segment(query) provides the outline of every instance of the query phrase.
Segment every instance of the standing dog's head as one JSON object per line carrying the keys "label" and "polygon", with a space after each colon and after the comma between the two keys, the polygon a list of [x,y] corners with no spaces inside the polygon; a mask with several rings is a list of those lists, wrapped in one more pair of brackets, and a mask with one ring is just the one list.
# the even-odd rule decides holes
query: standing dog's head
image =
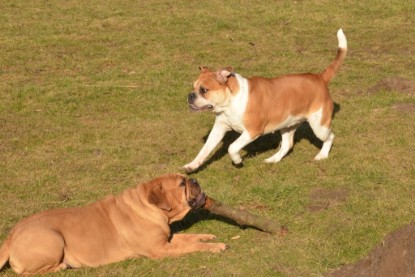
{"label": "standing dog's head", "polygon": [[148,202],[158,207],[166,214],[169,219],[169,223],[183,219],[186,214],[192,209],[196,209],[204,205],[206,197],[197,181],[180,174],[168,174],[159,177],[146,184],[147,186],[148,198]]}
{"label": "standing dog's head", "polygon": [[195,111],[220,111],[220,108],[228,106],[229,99],[232,93],[236,92],[239,89],[237,81],[231,82],[235,75],[231,67],[223,68],[215,72],[210,71],[207,67],[200,67],[201,72],[198,78],[194,83],[193,88],[193,92],[189,93],[187,100],[190,108]]}

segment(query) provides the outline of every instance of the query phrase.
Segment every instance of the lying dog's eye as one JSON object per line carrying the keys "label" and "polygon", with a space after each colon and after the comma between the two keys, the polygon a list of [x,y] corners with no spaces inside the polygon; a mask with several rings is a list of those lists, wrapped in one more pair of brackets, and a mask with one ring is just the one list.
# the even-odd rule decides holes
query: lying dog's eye
{"label": "lying dog's eye", "polygon": [[203,94],[207,93],[208,91],[209,90],[203,87],[200,87],[199,90],[200,93]]}
{"label": "lying dog's eye", "polygon": [[182,182],[180,184],[181,187],[184,187],[186,183],[186,180],[184,179],[182,179]]}

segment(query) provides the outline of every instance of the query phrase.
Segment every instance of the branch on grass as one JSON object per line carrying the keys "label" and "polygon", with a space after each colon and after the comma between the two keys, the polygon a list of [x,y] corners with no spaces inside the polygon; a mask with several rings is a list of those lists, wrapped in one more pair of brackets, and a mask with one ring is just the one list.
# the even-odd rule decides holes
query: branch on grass
{"label": "branch on grass", "polygon": [[223,216],[229,218],[233,220],[237,223],[242,226],[251,226],[261,230],[267,232],[274,234],[279,234],[284,235],[287,233],[287,229],[276,222],[268,218],[261,216],[254,215],[245,210],[241,209],[236,209],[228,206],[210,197],[206,196],[205,204],[203,208],[215,214]]}

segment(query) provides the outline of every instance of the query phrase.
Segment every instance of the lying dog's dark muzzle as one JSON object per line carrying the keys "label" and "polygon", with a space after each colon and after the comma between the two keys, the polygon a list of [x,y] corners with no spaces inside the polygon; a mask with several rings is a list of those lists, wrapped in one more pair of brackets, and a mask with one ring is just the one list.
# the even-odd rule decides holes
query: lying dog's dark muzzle
{"label": "lying dog's dark muzzle", "polygon": [[189,201],[188,200],[189,205],[192,209],[196,209],[201,207],[205,204],[206,198],[205,192],[204,194],[203,192],[199,194],[199,196]]}
{"label": "lying dog's dark muzzle", "polygon": [[189,187],[190,191],[189,196],[190,194],[190,200],[188,200],[188,202],[189,206],[193,209],[195,209],[199,208],[205,204],[206,196],[202,191],[200,186],[196,179],[191,179],[189,180],[190,184]]}

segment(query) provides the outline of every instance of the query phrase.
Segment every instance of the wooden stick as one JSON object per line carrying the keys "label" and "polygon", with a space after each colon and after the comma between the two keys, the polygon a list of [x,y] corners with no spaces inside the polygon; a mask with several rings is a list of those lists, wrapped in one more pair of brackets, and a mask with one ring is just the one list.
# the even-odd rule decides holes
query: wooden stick
{"label": "wooden stick", "polygon": [[274,234],[279,234],[284,235],[287,233],[287,229],[276,222],[271,220],[268,218],[254,215],[245,210],[232,208],[210,197],[206,196],[205,204],[203,208],[215,214],[219,215],[224,216],[233,220],[237,223],[242,226],[251,226],[261,230],[267,232]]}

